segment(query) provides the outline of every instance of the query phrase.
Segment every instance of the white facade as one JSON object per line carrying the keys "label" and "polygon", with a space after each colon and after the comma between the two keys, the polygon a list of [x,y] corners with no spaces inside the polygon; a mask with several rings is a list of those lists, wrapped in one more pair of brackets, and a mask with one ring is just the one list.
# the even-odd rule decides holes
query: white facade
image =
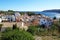
{"label": "white facade", "polygon": [[11,21],[16,21],[15,16],[13,14],[11,19],[13,20]]}
{"label": "white facade", "polygon": [[8,15],[4,16],[1,17],[2,21],[6,20],[7,22],[8,18],[7,20],[7,16]]}
{"label": "white facade", "polygon": [[0,22],[1,24],[2,20],[0,17]]}
{"label": "white facade", "polygon": [[20,16],[21,16],[19,12],[16,12],[14,13],[15,17]]}
{"label": "white facade", "polygon": [[52,25],[52,21],[50,20],[48,20],[44,18],[40,18],[40,20],[39,24],[42,25],[48,26]]}
{"label": "white facade", "polygon": [[40,25],[48,23],[47,22],[47,20],[43,18],[41,18],[40,21]]}

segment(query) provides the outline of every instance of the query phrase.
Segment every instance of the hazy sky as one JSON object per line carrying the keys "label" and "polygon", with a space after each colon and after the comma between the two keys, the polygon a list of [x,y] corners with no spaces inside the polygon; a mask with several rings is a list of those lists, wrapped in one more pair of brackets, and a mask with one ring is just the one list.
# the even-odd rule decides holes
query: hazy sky
{"label": "hazy sky", "polygon": [[12,10],[23,11],[39,11],[51,9],[60,9],[60,0],[0,0],[0,10],[10,10],[8,9]]}

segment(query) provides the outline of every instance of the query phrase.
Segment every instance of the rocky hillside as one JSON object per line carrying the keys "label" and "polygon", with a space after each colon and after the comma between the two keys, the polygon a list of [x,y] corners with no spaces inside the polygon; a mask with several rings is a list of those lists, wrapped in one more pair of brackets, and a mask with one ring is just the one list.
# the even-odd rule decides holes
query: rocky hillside
{"label": "rocky hillside", "polygon": [[41,12],[55,12],[60,13],[60,9],[53,9],[51,10],[45,10]]}

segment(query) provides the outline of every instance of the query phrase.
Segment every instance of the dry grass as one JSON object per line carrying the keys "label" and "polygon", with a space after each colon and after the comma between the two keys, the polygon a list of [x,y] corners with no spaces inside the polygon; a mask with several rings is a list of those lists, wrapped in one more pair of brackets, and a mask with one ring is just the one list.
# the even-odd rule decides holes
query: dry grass
{"label": "dry grass", "polygon": [[60,38],[57,36],[42,36],[42,38],[41,36],[42,40],[60,40]]}
{"label": "dry grass", "polygon": [[21,26],[21,22],[4,22],[0,23],[1,24],[3,24],[2,28],[3,27],[12,27],[14,25],[12,24],[17,24],[18,27]]}
{"label": "dry grass", "polygon": [[34,36],[35,38],[35,40],[60,40],[60,36]]}

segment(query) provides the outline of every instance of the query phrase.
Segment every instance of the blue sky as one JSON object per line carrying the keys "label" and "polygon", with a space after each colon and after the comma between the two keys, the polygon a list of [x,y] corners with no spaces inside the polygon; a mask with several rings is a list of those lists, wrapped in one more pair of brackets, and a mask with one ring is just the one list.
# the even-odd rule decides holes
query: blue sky
{"label": "blue sky", "polygon": [[23,11],[39,11],[51,9],[60,9],[60,0],[0,0],[0,10],[9,10],[10,8],[10,10]]}

